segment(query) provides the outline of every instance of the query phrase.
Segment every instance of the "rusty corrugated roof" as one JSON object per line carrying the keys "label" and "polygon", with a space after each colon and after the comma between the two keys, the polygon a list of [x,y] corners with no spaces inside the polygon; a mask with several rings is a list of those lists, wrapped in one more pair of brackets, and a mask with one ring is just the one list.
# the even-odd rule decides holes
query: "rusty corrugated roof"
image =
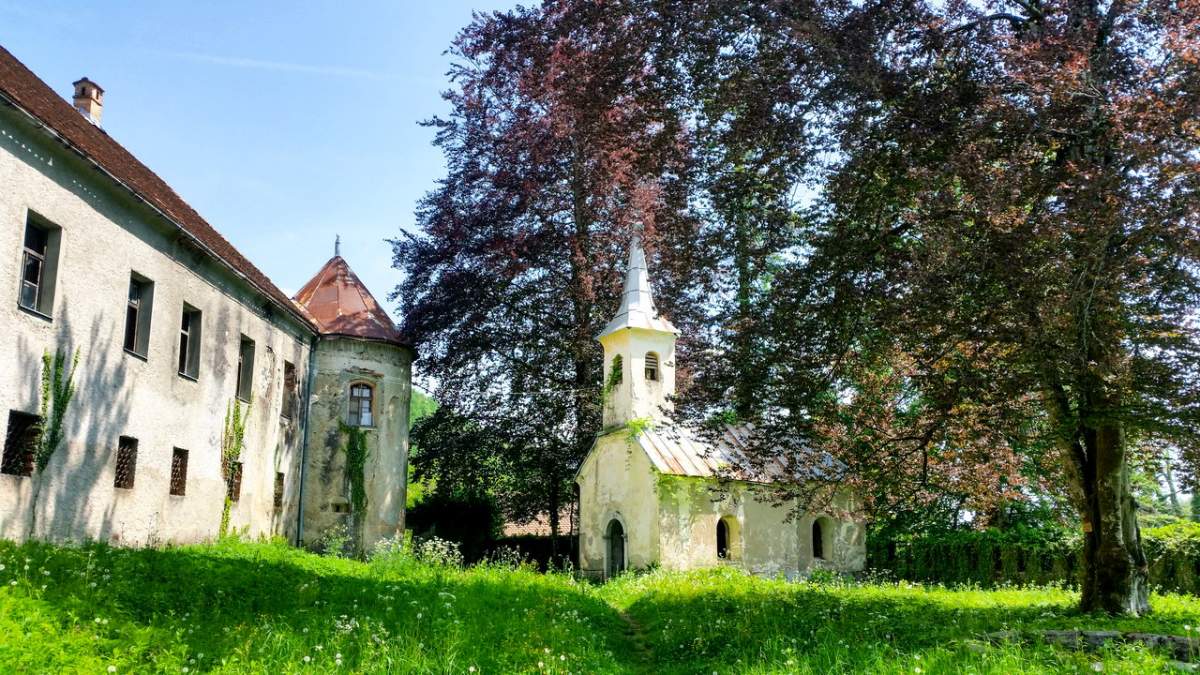
{"label": "rusty corrugated roof", "polygon": [[296,294],[295,300],[316,323],[321,335],[338,335],[386,342],[411,347],[411,343],[405,339],[385,311],[341,256],[335,255]]}
{"label": "rusty corrugated roof", "polygon": [[209,253],[241,275],[270,300],[306,323],[310,329],[315,328],[284,293],[263,273],[240,253],[162,180],[103,130],[89,121],[8,51],[0,46],[0,97],[32,116],[76,152],[93,162],[118,182],[161,213],[195,239]]}

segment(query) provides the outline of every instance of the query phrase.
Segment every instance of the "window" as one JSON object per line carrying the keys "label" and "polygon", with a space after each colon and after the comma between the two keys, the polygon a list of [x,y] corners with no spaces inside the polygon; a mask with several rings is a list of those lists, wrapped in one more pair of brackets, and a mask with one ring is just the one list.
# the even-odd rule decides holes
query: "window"
{"label": "window", "polygon": [[609,382],[613,385],[620,384],[623,380],[623,358],[620,354],[613,356],[609,378]]}
{"label": "window", "polygon": [[283,507],[285,486],[285,474],[282,472],[276,472],[274,487],[274,507],[276,511],[281,511]]}
{"label": "window", "polygon": [[724,519],[720,519],[717,524],[717,557],[720,559],[728,559],[731,557],[730,552],[728,527]]}
{"label": "window", "polygon": [[646,381],[658,381],[659,377],[659,359],[657,354],[653,352],[648,352],[645,356],[645,377]]}
{"label": "window", "polygon": [[198,378],[199,358],[201,339],[202,313],[198,310],[185,304],[182,313],[178,359],[178,373],[183,376],[194,380]]}
{"label": "window", "polygon": [[252,395],[254,358],[255,346],[254,341],[242,335],[240,343],[238,356],[237,377],[237,397],[245,402],[250,402]]}
{"label": "window", "polygon": [[45,316],[50,316],[52,312],[58,253],[61,230],[35,221],[33,214],[28,215],[25,230],[19,301],[21,307]]}
{"label": "window", "polygon": [[605,538],[607,545],[607,578],[614,578],[626,570],[625,538],[624,528],[618,519],[612,519],[609,524]]}
{"label": "window", "polygon": [[149,280],[135,273],[131,275],[126,312],[126,321],[124,339],[124,349],[139,356],[146,357],[148,350],[154,284]]}
{"label": "window", "polygon": [[284,360],[282,393],[283,399],[281,405],[281,416],[290,420],[294,415],[297,401],[296,391],[297,385],[295,368],[293,364]]}
{"label": "window", "polygon": [[349,419],[348,423],[350,426],[367,427],[373,426],[373,390],[371,386],[366,384],[355,384],[350,387],[350,398]]}
{"label": "window", "polygon": [[229,501],[235,503],[239,501],[242,480],[243,466],[242,462],[230,462],[228,473],[227,486],[227,497]]}
{"label": "window", "polygon": [[827,560],[831,552],[831,543],[830,538],[832,534],[832,522],[827,518],[820,518],[814,521],[812,528],[812,542],[813,558]]}
{"label": "window", "polygon": [[9,412],[3,455],[0,459],[0,473],[19,476],[31,476],[34,468],[36,447],[40,439],[41,429],[41,420],[40,416],[13,410]]}
{"label": "window", "polygon": [[184,496],[186,492],[187,469],[188,463],[188,450],[174,447],[172,459],[169,494],[176,496]]}
{"label": "window", "polygon": [[134,489],[138,446],[138,439],[121,435],[118,443],[115,472],[114,488],[127,489]]}

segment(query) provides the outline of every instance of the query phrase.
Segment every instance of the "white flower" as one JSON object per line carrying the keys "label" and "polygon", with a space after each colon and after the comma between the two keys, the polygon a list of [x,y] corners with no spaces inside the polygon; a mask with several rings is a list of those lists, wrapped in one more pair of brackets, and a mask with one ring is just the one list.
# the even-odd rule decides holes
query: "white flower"
{"label": "white flower", "polygon": [[476,670],[475,666],[470,666],[468,669],[469,672],[474,673]]}
{"label": "white flower", "polygon": [[116,673],[117,669],[115,665],[109,665],[107,669],[108,674],[109,673]]}
{"label": "white flower", "polygon": [[305,663],[309,663],[311,661],[311,657],[307,655],[306,654],[303,658],[303,660]]}

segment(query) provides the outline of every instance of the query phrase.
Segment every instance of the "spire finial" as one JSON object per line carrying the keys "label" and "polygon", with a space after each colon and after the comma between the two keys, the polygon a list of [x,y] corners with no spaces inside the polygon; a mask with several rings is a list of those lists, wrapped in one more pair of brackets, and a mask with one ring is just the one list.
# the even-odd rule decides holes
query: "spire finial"
{"label": "spire finial", "polygon": [[335,235],[335,256],[340,256],[340,235]]}

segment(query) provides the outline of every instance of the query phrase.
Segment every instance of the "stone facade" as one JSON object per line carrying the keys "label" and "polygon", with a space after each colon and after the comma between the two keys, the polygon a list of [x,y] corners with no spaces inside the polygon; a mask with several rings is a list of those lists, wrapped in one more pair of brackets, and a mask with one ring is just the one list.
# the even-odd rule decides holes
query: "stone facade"
{"label": "stone facade", "polygon": [[[371,318],[376,330],[360,336],[354,324],[331,331],[317,318],[330,309],[326,298],[305,304],[291,301],[212,231],[196,231],[199,217],[164,187],[154,194],[157,178],[97,129],[75,124],[80,114],[0,48],[0,327],[0,425],[6,425],[4,471],[0,472],[0,538],[26,539],[36,513],[35,538],[54,540],[100,540],[129,545],[206,540],[218,534],[228,487],[222,471],[221,444],[225,413],[240,398],[248,413],[236,500],[231,504],[229,526],[251,536],[280,535],[295,541],[313,541],[301,514],[335,499],[345,480],[304,480],[309,467],[331,468],[305,453],[329,454],[327,431],[347,418],[335,387],[355,376],[376,382],[379,409],[371,425],[373,466],[368,466],[372,512],[365,517],[372,540],[403,530],[410,366],[414,353],[377,305]],[[65,416],[65,439],[43,472],[24,475],[14,419],[38,412],[43,353],[80,353],[75,378],[77,393]],[[25,308],[30,250],[46,252],[37,303]],[[193,312],[192,357],[181,360],[184,313]],[[139,288],[135,338],[128,337],[134,285]],[[181,490],[172,489],[172,471],[181,469],[179,449],[187,452]],[[30,246],[29,231],[49,233],[47,243]],[[118,478],[117,456],[124,443],[123,465],[133,473]],[[130,441],[137,443],[130,465]],[[35,480],[41,490],[34,504]]]}
{"label": "stone facade", "polygon": [[[675,392],[675,328],[655,311],[644,254],[635,240],[631,254],[621,309],[599,338],[605,352],[606,375],[605,428],[578,471],[580,569],[603,579],[624,570],[660,566],[667,569],[690,569],[720,565],[738,566],[756,574],[797,576],[818,568],[839,571],[861,570],[865,564],[865,526],[852,515],[858,512],[852,495],[842,494],[832,501],[831,513],[805,513],[794,504],[774,505],[769,498],[769,479],[719,482],[722,465],[728,465],[751,428],[731,426],[719,440],[701,439],[671,422],[670,396]],[[612,377],[614,361],[622,371],[620,377]]]}

